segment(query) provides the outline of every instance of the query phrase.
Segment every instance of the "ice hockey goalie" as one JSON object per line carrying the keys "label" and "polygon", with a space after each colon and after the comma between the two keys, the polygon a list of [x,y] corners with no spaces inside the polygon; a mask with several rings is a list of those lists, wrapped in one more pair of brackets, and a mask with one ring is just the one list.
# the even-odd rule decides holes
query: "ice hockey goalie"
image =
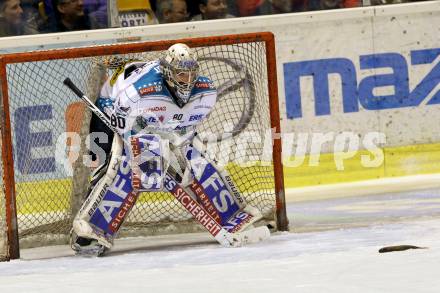
{"label": "ice hockey goalie", "polygon": [[195,130],[196,126],[210,114],[216,102],[217,92],[210,78],[199,75],[199,66],[196,53],[185,44],[175,44],[169,48],[161,59],[150,61],[133,61],[122,64],[104,84],[96,104],[109,117],[111,125],[118,130],[109,149],[104,163],[94,171],[88,195],[80,210],[74,219],[71,234],[71,247],[77,254],[88,255],[101,255],[112,247],[115,236],[134,204],[140,191],[152,192],[165,190],[166,178],[172,178],[199,203],[203,210],[229,233],[236,233],[252,228],[252,224],[261,219],[261,213],[256,209],[246,204],[228,174],[205,156]]}

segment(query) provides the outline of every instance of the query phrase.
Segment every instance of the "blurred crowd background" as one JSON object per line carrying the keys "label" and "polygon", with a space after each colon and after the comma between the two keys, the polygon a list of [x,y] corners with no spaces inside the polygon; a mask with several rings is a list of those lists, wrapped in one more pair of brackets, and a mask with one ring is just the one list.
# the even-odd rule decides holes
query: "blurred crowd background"
{"label": "blurred crowd background", "polygon": [[364,6],[392,4],[407,2],[415,2],[410,0],[0,0],[0,37],[32,34],[60,32],[117,27],[123,27],[192,21],[266,15],[321,10],[348,8]]}

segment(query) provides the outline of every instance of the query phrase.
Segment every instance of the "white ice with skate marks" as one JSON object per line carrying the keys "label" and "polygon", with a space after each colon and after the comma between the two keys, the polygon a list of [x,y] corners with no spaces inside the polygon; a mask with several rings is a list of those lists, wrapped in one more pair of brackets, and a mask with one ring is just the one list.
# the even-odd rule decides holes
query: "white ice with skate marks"
{"label": "white ice with skate marks", "polygon": [[[430,219],[402,223],[310,233],[277,233],[264,242],[239,248],[223,248],[206,234],[179,235],[117,240],[114,250],[104,258],[84,258],[74,257],[72,252],[65,246],[51,247],[51,252],[46,248],[23,250],[22,259],[0,264],[0,292],[64,292],[180,292],[318,292],[438,292],[440,285],[438,274],[440,270],[440,219]],[[379,254],[377,250],[383,246],[409,244],[430,247],[425,249]]]}

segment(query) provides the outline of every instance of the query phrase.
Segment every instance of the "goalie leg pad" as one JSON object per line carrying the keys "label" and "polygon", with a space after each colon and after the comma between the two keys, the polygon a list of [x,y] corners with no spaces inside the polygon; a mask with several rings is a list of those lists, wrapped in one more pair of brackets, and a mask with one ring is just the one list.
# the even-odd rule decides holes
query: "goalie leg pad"
{"label": "goalie leg pad", "polygon": [[186,152],[186,156],[191,168],[194,180],[189,186],[192,191],[205,209],[218,223],[222,225],[225,230],[231,233],[242,231],[249,227],[254,223],[262,218],[262,216],[258,209],[245,204],[242,198],[229,175],[203,156],[193,145],[188,145]]}
{"label": "goalie leg pad", "polygon": [[119,136],[115,136],[112,147],[111,156],[107,170],[105,174],[96,184],[91,191],[87,199],[76,216],[73,222],[73,231],[77,236],[82,237],[96,239],[101,244],[108,248],[112,247],[113,239],[116,233],[136,201],[138,193],[133,187],[131,183],[131,168],[125,153],[122,140]]}

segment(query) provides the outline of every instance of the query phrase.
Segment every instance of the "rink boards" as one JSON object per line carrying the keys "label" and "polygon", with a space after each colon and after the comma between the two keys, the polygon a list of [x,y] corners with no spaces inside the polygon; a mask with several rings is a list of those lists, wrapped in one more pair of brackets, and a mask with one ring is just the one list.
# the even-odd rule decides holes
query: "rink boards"
{"label": "rink boards", "polygon": [[[321,164],[318,166],[308,166],[310,160],[310,156],[305,156],[303,166],[292,168],[284,167],[286,188],[314,186],[330,183],[352,182],[354,181],[375,179],[386,177],[395,177],[419,174],[440,173],[440,165],[432,163],[440,161],[440,154],[437,150],[440,146],[440,144],[431,144],[414,147],[410,146],[406,147],[384,148],[385,159],[387,162],[387,167],[385,170],[382,166],[375,168],[362,168],[359,163],[361,155],[368,155],[367,151],[359,152],[353,158],[346,160],[344,164],[350,171],[338,171],[333,167],[335,163],[335,156],[332,154],[321,155]],[[20,195],[16,198],[26,199],[17,203],[18,213],[23,214],[43,212],[59,212],[68,211],[70,207],[70,200],[72,188],[72,184],[70,179],[52,179],[54,180],[37,181],[17,183],[17,189],[18,193],[26,191],[26,195]],[[174,200],[172,196],[164,197],[163,194],[154,197],[154,193],[146,197],[140,197],[138,204],[148,202],[153,203],[157,203]],[[53,202],[55,201],[63,204],[54,206],[42,206],[40,202]],[[248,192],[258,191],[248,187]],[[235,179],[240,185],[240,178],[234,178]],[[310,194],[311,199],[318,195]]]}
{"label": "rink boards", "polygon": [[[268,30],[276,35],[279,95],[282,127],[283,134],[328,135],[319,152],[319,158],[312,151],[313,140],[309,137],[306,150],[303,154],[304,162],[291,166],[285,165],[285,181],[287,187],[309,186],[386,177],[440,172],[437,161],[440,156],[440,125],[438,84],[440,79],[438,30],[440,26],[440,3],[433,2],[302,13],[291,15],[267,16],[169,25],[117,30],[104,30],[22,38],[18,44],[32,48],[42,48],[65,47],[75,45],[112,43],[129,36],[140,40],[163,39]],[[383,133],[387,139],[383,142],[376,142],[376,150],[382,150],[383,160],[379,166],[365,167],[361,162],[361,155],[372,155],[362,142],[370,132]],[[359,146],[353,147],[353,154],[342,161],[342,170],[337,164],[335,157],[337,135],[343,132],[351,133],[360,138]],[[32,180],[33,184],[62,184],[63,178],[57,179],[55,171],[53,181],[38,182],[38,176]],[[289,151],[285,149],[285,159],[293,161],[292,155],[296,150],[294,140]],[[11,51],[10,44],[0,40],[3,51]],[[349,135],[342,149],[344,154],[349,152]],[[65,114],[54,110],[53,115]],[[176,35],[175,31],[186,31]]]}

